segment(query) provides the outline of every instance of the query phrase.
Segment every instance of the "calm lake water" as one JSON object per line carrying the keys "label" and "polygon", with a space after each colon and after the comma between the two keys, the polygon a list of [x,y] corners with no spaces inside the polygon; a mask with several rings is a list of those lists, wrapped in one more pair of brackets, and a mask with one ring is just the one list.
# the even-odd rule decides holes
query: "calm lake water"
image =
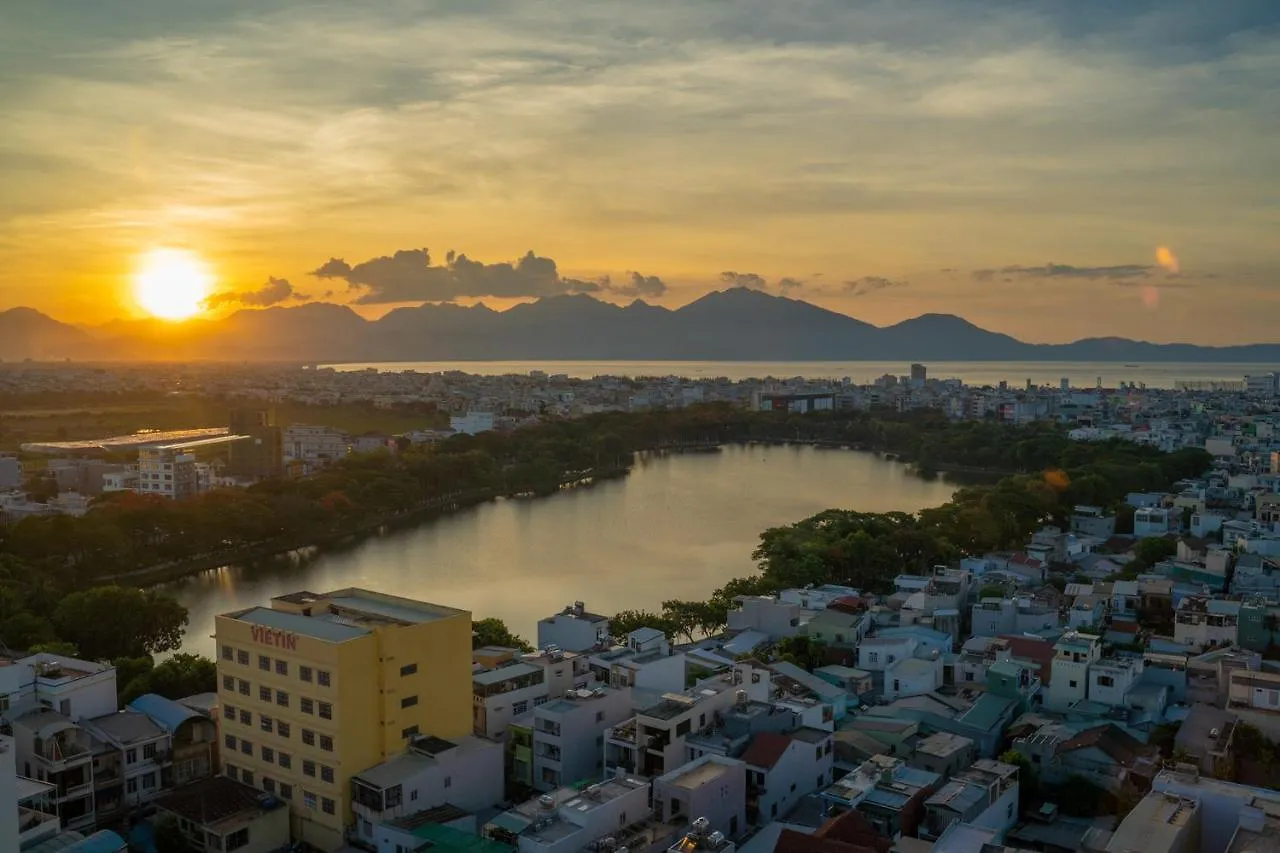
{"label": "calm lake water", "polygon": [[[340,370],[361,370],[434,372],[457,371],[482,375],[528,374],[532,369],[584,379],[600,375],[629,376],[680,376],[694,379],[724,377],[736,380],[766,377],[784,378],[801,376],[818,379],[849,379],[856,384],[866,384],[885,374],[903,375],[909,373],[909,364],[902,362],[848,361],[844,362],[655,361],[450,361],[440,362],[367,363],[327,365]],[[932,379],[958,378],[970,385],[997,385],[1001,380],[1020,386],[1029,379],[1036,385],[1057,385],[1063,376],[1069,379],[1073,387],[1093,387],[1101,377],[1104,386],[1114,388],[1121,382],[1144,384],[1152,388],[1173,388],[1178,381],[1241,380],[1245,375],[1269,372],[1274,366],[1242,363],[1153,363],[1130,365],[1112,362],[1007,362],[933,362],[926,365]]]}
{"label": "calm lake water", "polygon": [[704,598],[727,580],[753,571],[752,552],[763,529],[793,522],[830,507],[870,511],[914,511],[946,502],[956,487],[942,480],[925,481],[911,474],[907,466],[866,453],[785,446],[728,447],[718,453],[642,457],[628,477],[539,499],[497,501],[303,559],[223,568],[164,585],[191,611],[185,650],[211,655],[214,615],[265,602],[272,596],[303,589],[318,591],[357,586],[469,609],[478,617],[497,616],[525,638],[534,639],[537,620],[581,599],[593,611],[609,614],[625,609],[658,609],[663,599]]}

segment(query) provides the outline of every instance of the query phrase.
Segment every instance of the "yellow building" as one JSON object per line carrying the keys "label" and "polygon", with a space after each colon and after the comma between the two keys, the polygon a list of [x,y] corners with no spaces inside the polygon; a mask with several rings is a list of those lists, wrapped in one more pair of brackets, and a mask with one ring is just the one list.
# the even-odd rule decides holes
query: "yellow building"
{"label": "yellow building", "polygon": [[223,773],[289,802],[294,838],[327,850],[338,847],[351,820],[349,778],[403,750],[409,738],[420,733],[452,740],[472,731],[471,614],[466,611],[358,589],[345,589],[323,594],[300,592],[271,599],[271,607],[255,607],[216,617]]}

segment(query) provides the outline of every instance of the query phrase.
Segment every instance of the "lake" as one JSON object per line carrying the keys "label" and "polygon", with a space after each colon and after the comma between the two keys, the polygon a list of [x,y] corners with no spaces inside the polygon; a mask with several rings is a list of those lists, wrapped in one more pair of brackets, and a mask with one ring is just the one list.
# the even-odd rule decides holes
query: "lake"
{"label": "lake", "polygon": [[[724,377],[734,380],[768,377],[785,378],[800,376],[817,379],[848,379],[855,384],[866,384],[885,374],[908,375],[909,363],[861,361],[831,362],[666,361],[447,361],[429,362],[338,364],[326,366],[345,371],[361,370],[435,372],[455,371],[483,375],[527,374],[533,370],[585,379],[600,375],[627,376],[677,376],[695,379]],[[1036,385],[1057,386],[1064,376],[1077,388],[1094,387],[1100,378],[1105,387],[1114,388],[1121,382],[1143,384],[1152,388],[1174,388],[1177,381],[1239,381],[1246,375],[1266,372],[1274,368],[1262,364],[1156,362],[1134,365],[1111,362],[1056,362],[1052,361],[962,362],[927,362],[928,377],[938,379],[957,378],[972,386],[997,385],[1003,380],[1020,387],[1029,379]]]}
{"label": "lake", "polygon": [[796,446],[729,446],[721,452],[641,456],[629,476],[539,499],[496,501],[304,558],[271,560],[260,565],[226,567],[162,585],[191,611],[185,650],[213,656],[212,632],[214,615],[266,602],[272,596],[304,589],[321,592],[353,585],[472,610],[476,618],[499,616],[513,630],[533,642],[537,620],[581,599],[592,611],[609,614],[625,609],[658,609],[663,599],[704,599],[727,580],[753,572],[751,554],[763,529],[794,522],[830,507],[866,511],[913,511],[947,502],[956,485],[915,476],[906,465],[867,453]]}

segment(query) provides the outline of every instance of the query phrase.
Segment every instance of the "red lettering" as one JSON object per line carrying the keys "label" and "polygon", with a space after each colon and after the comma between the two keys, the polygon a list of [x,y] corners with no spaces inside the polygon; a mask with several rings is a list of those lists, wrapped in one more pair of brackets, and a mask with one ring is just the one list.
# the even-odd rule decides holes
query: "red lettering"
{"label": "red lettering", "polygon": [[255,625],[251,627],[251,636],[254,642],[295,651],[298,643],[296,635],[290,632]]}

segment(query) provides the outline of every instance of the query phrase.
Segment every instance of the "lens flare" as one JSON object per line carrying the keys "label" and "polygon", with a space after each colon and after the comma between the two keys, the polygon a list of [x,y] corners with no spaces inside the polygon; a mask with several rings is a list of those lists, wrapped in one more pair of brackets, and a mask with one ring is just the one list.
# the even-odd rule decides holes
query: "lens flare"
{"label": "lens flare", "polygon": [[1155,256],[1156,262],[1161,268],[1168,272],[1175,273],[1179,271],[1179,260],[1170,248],[1163,246],[1159,246],[1156,250]]}
{"label": "lens flare", "polygon": [[203,303],[210,291],[213,278],[203,260],[195,253],[182,249],[158,248],[150,251],[143,257],[134,279],[134,297],[139,306],[154,317],[174,321],[186,319],[199,313],[203,308]]}

